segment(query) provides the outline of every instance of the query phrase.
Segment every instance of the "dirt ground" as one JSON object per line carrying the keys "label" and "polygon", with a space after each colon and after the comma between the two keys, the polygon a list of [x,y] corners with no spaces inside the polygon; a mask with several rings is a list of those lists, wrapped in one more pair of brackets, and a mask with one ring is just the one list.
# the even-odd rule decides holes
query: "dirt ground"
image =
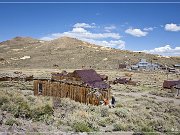
{"label": "dirt ground", "polygon": [[[155,134],[161,134],[180,133],[180,101],[171,90],[165,89],[162,88],[163,81],[167,79],[173,79],[174,80],[180,79],[180,75],[174,74],[169,74],[167,78],[167,74],[161,71],[151,72],[133,72],[122,70],[97,70],[98,73],[108,75],[109,78],[108,81],[112,81],[117,78],[122,77],[126,77],[128,78],[127,74],[132,74],[132,80],[138,82],[138,86],[119,84],[111,84],[111,93],[115,96],[116,102],[116,108],[111,108],[99,106],[87,106],[83,104],[78,103],[68,99],[64,99],[60,102],[62,103],[60,107],[55,109],[53,115],[49,117],[42,120],[38,120],[34,121],[30,119],[21,118],[21,117],[14,118],[13,113],[5,109],[3,111],[2,106],[4,105],[3,101],[2,101],[0,122],[1,120],[0,132],[27,132],[31,133],[36,132],[56,132],[60,133],[67,132],[93,132],[101,134],[101,132],[106,133],[127,134],[132,134],[135,132],[144,132],[144,134],[151,132]],[[19,93],[25,100],[29,101],[29,99],[33,100],[31,108],[32,110],[32,106],[36,107],[36,103],[41,103],[42,105],[47,102],[51,102],[51,99],[42,97],[37,97],[33,96],[33,82],[0,82],[0,93],[8,92]],[[30,75],[34,75],[35,78],[50,78],[51,72],[60,72],[63,70],[70,72],[74,71],[74,69],[60,69],[62,70],[54,69],[0,69],[0,74],[5,73],[12,73],[15,71],[20,71],[25,74]],[[17,124],[17,122],[12,124],[7,124],[8,119],[9,117],[16,120],[22,124]],[[84,125],[88,126],[81,129]],[[2,118],[3,114],[6,117]],[[43,120],[47,119],[46,121]]]}

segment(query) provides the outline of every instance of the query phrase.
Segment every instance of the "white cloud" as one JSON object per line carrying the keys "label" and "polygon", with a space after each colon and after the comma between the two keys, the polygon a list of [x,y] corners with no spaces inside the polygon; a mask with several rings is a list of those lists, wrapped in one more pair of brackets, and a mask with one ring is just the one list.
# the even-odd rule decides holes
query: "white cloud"
{"label": "white cloud", "polygon": [[136,37],[142,37],[147,35],[148,33],[149,32],[145,32],[140,29],[134,29],[130,28],[126,30],[125,33],[129,34]]}
{"label": "white cloud", "polygon": [[112,25],[110,26],[104,27],[104,30],[107,32],[112,32],[110,31],[116,29],[116,26]]}
{"label": "white cloud", "polygon": [[142,30],[146,31],[153,31],[154,28],[152,27],[147,27]]}
{"label": "white cloud", "polygon": [[[116,48],[121,49],[125,49],[125,42],[119,39],[122,37],[118,34],[120,33],[104,32],[106,33],[94,33],[90,31],[89,31],[85,28],[89,28],[91,25],[83,23],[77,23],[72,27],[74,28],[70,31],[65,32],[61,33],[54,33],[47,36],[41,38],[41,40],[52,40],[61,37],[66,36],[75,38],[95,44],[108,47]],[[96,24],[91,24],[94,25]]]}
{"label": "white cloud", "polygon": [[160,47],[152,49],[153,50],[144,50],[143,52],[154,54],[159,54],[165,56],[180,56],[180,47],[177,47],[173,48],[169,45],[165,45],[165,46]]}
{"label": "white cloud", "polygon": [[76,27],[78,28],[73,28],[72,32],[77,33],[86,33],[88,31],[83,28]]}
{"label": "white cloud", "polygon": [[114,48],[121,49],[125,49],[125,41],[119,40],[109,40],[111,41],[103,40],[102,41],[100,40],[86,39],[83,40],[86,41],[90,43],[102,46]]}
{"label": "white cloud", "polygon": [[85,23],[76,23],[76,25],[75,23],[73,27],[76,28],[95,28],[95,23],[90,24],[92,25]]}
{"label": "white cloud", "polygon": [[175,24],[171,23],[172,24],[166,24],[165,26],[165,30],[168,31],[174,31],[175,32],[180,31],[180,25]]}

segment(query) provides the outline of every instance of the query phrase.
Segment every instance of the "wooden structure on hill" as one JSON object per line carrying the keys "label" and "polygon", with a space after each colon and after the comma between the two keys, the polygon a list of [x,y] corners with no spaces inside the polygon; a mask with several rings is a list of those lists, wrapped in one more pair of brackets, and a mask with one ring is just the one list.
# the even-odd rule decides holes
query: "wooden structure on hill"
{"label": "wooden structure on hill", "polygon": [[64,98],[69,98],[82,103],[88,104],[99,105],[99,101],[103,100],[105,97],[105,99],[109,99],[110,95],[110,87],[106,82],[102,81],[102,79],[99,74],[97,74],[95,70],[91,69],[87,70],[75,70],[74,72],[65,74],[59,73],[58,74],[54,73],[52,74],[52,78],[50,79],[35,79],[34,82],[34,95],[38,95],[49,96]]}

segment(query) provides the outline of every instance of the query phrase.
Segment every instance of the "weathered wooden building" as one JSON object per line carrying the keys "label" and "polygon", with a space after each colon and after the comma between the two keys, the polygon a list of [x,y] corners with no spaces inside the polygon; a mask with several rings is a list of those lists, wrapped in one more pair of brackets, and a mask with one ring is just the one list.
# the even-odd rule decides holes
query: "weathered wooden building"
{"label": "weathered wooden building", "polygon": [[164,80],[163,84],[163,88],[171,89],[172,87],[180,84],[180,80]]}
{"label": "weathered wooden building", "polygon": [[87,70],[75,70],[74,72],[66,74],[52,74],[52,78],[50,79],[35,79],[34,82],[34,95],[38,95],[49,96],[65,98],[69,98],[79,102],[89,104],[98,105],[101,100],[105,99],[109,99],[110,95],[110,87],[106,82],[102,81],[102,79],[99,74],[97,74],[95,70],[91,69]]}

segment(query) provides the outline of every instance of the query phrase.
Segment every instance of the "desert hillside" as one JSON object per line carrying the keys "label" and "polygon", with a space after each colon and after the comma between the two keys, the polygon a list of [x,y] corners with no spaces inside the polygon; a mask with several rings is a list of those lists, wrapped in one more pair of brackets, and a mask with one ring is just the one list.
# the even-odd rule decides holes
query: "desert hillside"
{"label": "desert hillside", "polygon": [[144,58],[148,60],[148,61],[157,62],[160,64],[165,64],[170,66],[174,64],[180,63],[180,57],[169,57],[171,58],[164,57],[160,57],[157,55],[148,54],[140,52],[132,52],[124,50],[120,50],[94,45],[74,38],[64,37],[50,41],[43,41],[35,39],[28,37],[15,37],[15,38],[0,43],[0,67],[3,68],[53,68],[53,67],[73,69],[80,68],[84,66],[87,68],[91,66],[92,68],[99,69],[115,69],[118,67],[118,63],[124,63],[133,64],[137,62],[140,58]]}

